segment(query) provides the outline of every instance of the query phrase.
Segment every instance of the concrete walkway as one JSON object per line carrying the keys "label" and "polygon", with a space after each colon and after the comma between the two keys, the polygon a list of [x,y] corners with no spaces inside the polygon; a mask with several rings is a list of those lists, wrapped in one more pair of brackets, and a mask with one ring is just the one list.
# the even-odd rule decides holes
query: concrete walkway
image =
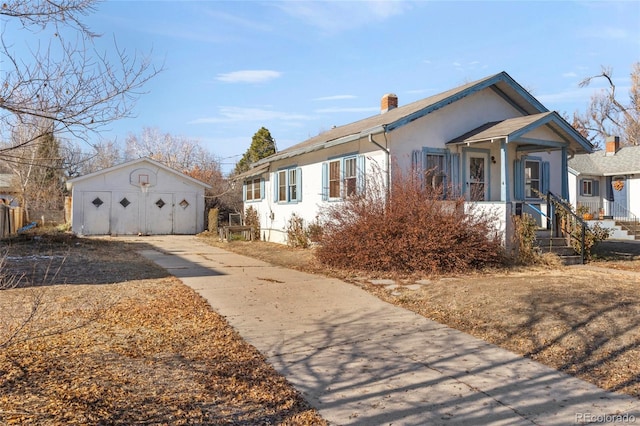
{"label": "concrete walkway", "polygon": [[640,400],[609,392],[417,315],[382,301],[356,286],[334,279],[273,266],[264,262],[212,247],[191,236],[139,237],[139,241],[155,247],[141,252],[201,294],[244,338],[266,356],[269,362],[295,386],[316,409],[332,424],[383,425],[565,425],[598,421],[607,424],[628,424],[631,419],[640,425]]}

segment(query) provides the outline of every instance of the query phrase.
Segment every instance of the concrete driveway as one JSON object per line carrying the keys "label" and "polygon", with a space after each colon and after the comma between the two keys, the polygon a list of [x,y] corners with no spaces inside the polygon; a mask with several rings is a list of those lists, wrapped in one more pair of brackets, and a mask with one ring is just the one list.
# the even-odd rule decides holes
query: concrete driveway
{"label": "concrete driveway", "polygon": [[608,424],[628,424],[631,419],[640,424],[640,400],[631,397],[607,392],[597,387],[385,302],[357,287],[339,280],[278,267],[207,245],[192,236],[152,236],[139,239],[155,248],[141,252],[201,294],[244,338],[266,356],[269,362],[295,386],[316,409],[332,424],[375,425],[570,425],[597,421]]}

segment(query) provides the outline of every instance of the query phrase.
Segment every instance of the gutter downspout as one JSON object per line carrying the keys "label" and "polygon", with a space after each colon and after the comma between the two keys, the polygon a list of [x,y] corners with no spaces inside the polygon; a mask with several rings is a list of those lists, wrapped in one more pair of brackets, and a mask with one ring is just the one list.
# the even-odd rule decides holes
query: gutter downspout
{"label": "gutter downspout", "polygon": [[390,185],[390,151],[388,147],[387,131],[385,126],[383,134],[385,139],[385,146],[381,145],[373,139],[373,135],[369,133],[368,138],[369,142],[374,144],[385,152],[385,158],[386,180],[386,193],[385,197],[388,204],[389,199]]}

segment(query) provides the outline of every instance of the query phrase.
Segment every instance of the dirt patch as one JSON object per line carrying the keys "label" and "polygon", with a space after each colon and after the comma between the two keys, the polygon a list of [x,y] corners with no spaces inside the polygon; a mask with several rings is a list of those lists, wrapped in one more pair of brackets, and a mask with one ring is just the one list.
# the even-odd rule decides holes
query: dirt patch
{"label": "dirt patch", "polygon": [[358,285],[385,300],[457,329],[595,384],[604,389],[621,392],[640,398],[640,262],[633,256],[621,256],[615,251],[599,251],[598,261],[590,263],[587,267],[523,268],[496,270],[468,275],[392,277],[394,285],[373,285],[370,280],[381,277],[355,271],[339,271],[323,269],[314,259],[312,250],[294,249],[276,244],[261,242],[242,242],[220,243],[213,237],[205,241],[231,251],[258,258],[278,265],[336,276]]}
{"label": "dirt patch", "polygon": [[[20,288],[0,290],[0,424],[326,424],[288,382],[267,364],[263,356],[239,336],[201,297],[157,266],[135,253],[144,246],[138,243],[92,239],[81,239],[63,235],[52,237],[24,237],[6,242],[5,264],[0,271],[0,277],[18,273],[24,276]],[[26,317],[30,319],[9,345],[2,346]]]}

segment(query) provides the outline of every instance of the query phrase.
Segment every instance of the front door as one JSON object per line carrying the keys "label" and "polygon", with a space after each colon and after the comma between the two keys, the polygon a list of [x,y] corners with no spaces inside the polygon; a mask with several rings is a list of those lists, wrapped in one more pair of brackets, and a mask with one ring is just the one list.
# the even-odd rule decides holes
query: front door
{"label": "front door", "polygon": [[488,153],[468,152],[466,155],[466,199],[473,201],[484,201],[488,200]]}
{"label": "front door", "polygon": [[625,176],[614,176],[611,183],[614,205],[614,209],[613,216],[620,218],[626,218],[629,216],[628,205],[628,183]]}

